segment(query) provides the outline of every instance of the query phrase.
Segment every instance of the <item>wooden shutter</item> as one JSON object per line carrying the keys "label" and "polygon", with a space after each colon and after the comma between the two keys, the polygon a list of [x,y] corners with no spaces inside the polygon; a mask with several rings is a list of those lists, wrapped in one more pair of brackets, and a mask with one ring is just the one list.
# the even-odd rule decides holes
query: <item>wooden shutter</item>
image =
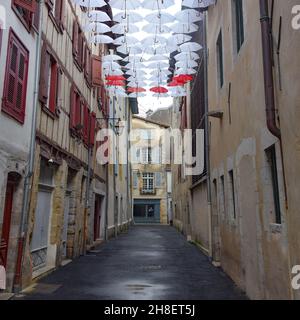
{"label": "wooden shutter", "polygon": [[92,58],[92,86],[94,86],[99,87],[103,85],[102,82],[102,62],[100,57],[95,55],[93,55]]}
{"label": "wooden shutter", "polygon": [[54,6],[54,1],[56,0],[45,0],[45,4],[49,7],[47,8],[52,11]]}
{"label": "wooden shutter", "polygon": [[33,27],[37,30],[35,31],[39,31],[39,26],[40,16],[40,12],[41,10],[40,5],[37,4],[36,6],[36,10],[34,14],[33,21]]}
{"label": "wooden shutter", "polygon": [[136,189],[138,188],[138,175],[136,171],[133,171],[133,188]]}
{"label": "wooden shutter", "polygon": [[156,188],[161,188],[162,186],[162,173],[158,172],[156,172],[155,175],[155,182]]}
{"label": "wooden shutter", "polygon": [[70,120],[69,125],[70,123],[70,128],[74,128],[76,125],[76,101],[77,95],[74,84],[73,86],[72,84],[70,94]]}
{"label": "wooden shutter", "polygon": [[85,50],[85,64],[84,62],[85,70],[85,77],[89,85],[90,83],[91,85],[91,51],[86,43]]}
{"label": "wooden shutter", "polygon": [[27,82],[28,73],[29,53],[13,32],[11,29],[9,37],[8,54],[7,56],[6,67],[4,88],[3,101],[3,110],[8,113],[17,120],[22,123],[24,123],[25,112],[26,104]]}
{"label": "wooden shutter", "polygon": [[50,65],[51,65],[50,69],[51,73],[50,84],[50,89],[49,106],[49,110],[53,113],[55,113],[57,105],[57,87],[58,71],[58,67],[56,61],[53,60],[53,58],[51,58],[51,62]]}
{"label": "wooden shutter", "polygon": [[19,6],[26,10],[27,10],[33,13],[36,11],[36,0],[14,0],[14,4]]}
{"label": "wooden shutter", "polygon": [[65,12],[64,14],[65,6],[65,1],[61,0],[56,0],[55,13],[55,17],[60,28],[63,29],[64,29],[64,18]]}
{"label": "wooden shutter", "polygon": [[48,100],[48,84],[49,80],[50,64],[50,55],[47,50],[47,46],[45,42],[43,44],[41,55],[41,67],[40,74],[39,93],[39,99],[42,104],[46,105]]}
{"label": "wooden shutter", "polygon": [[83,106],[83,127],[84,125],[83,133],[83,137],[85,144],[88,144],[89,140],[88,134],[89,130],[89,111],[88,107],[86,103],[84,103]]}
{"label": "wooden shutter", "polygon": [[96,113],[94,112],[93,111],[90,115],[91,119],[89,120],[91,121],[90,124],[90,132],[89,143],[92,145],[96,144],[95,143],[96,126]]}
{"label": "wooden shutter", "polygon": [[78,49],[79,51],[78,44],[79,28],[78,23],[77,21],[74,21],[73,28],[73,53],[74,57],[78,58]]}

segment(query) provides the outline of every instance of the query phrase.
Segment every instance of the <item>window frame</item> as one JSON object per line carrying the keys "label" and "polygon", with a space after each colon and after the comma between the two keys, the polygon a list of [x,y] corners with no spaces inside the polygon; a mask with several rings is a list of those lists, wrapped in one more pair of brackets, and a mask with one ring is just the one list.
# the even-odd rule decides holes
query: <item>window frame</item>
{"label": "window frame", "polygon": [[217,65],[217,74],[218,84],[218,88],[221,89],[224,87],[225,80],[224,73],[224,58],[223,38],[222,29],[221,29],[218,35],[218,36],[216,44]]}

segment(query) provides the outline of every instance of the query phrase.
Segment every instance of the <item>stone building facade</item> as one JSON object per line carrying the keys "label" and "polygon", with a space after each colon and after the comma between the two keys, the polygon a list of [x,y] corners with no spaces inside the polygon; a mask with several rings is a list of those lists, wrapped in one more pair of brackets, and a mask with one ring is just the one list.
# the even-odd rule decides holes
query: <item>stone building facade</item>
{"label": "stone building facade", "polygon": [[167,125],[148,119],[142,118],[135,116],[132,121],[132,126],[133,132],[131,136],[131,149],[132,179],[133,216],[134,223],[155,223],[166,224],[170,223],[170,218],[168,210],[169,199],[168,190],[168,172],[171,170],[169,164],[163,162],[163,152],[162,137],[169,128]]}
{"label": "stone building facade", "polygon": [[30,141],[33,107],[36,60],[36,41],[38,36],[36,26],[36,16],[33,12],[33,8],[21,6],[14,1],[1,1],[0,8],[0,95],[1,99],[0,110],[0,264],[6,268],[6,284],[8,291],[12,290],[17,261],[18,241],[20,234],[21,213],[23,196],[24,182],[26,172]]}
{"label": "stone building facade", "polygon": [[[187,214],[180,212],[185,216],[180,219],[186,234],[195,239],[197,232],[207,252],[246,293],[252,299],[299,299],[299,291],[293,290],[291,283],[293,266],[299,265],[299,199],[298,195],[299,165],[298,139],[299,97],[297,90],[300,78],[300,64],[294,57],[299,50],[300,41],[300,32],[292,27],[292,8],[297,5],[297,1],[219,1],[208,9],[206,16],[207,43],[208,61],[207,66],[208,108],[207,112],[209,133],[209,180],[211,203],[207,199],[204,185],[203,196],[191,196],[192,210],[192,217],[197,215],[200,222],[194,231],[188,229]],[[269,90],[265,90],[266,72],[268,88],[270,88],[270,71],[273,78],[275,108],[266,113],[266,108],[270,109]],[[174,193],[182,193],[181,186],[174,183]],[[266,26],[267,38],[263,35],[261,23]],[[201,108],[200,102],[198,106],[190,106],[193,119],[193,108]],[[266,4],[270,5],[267,12],[261,11],[266,8]],[[185,188],[194,187],[190,182]],[[271,61],[271,69],[265,66]],[[182,117],[182,112],[177,116]],[[267,51],[269,44],[271,49]]]}

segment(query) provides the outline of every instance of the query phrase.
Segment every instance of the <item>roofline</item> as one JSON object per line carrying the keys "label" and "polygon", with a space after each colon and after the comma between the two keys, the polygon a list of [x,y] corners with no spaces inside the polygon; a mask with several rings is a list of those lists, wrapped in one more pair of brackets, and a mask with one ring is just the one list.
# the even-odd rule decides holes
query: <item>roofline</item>
{"label": "roofline", "polygon": [[134,119],[140,120],[146,122],[154,124],[160,126],[167,128],[170,128],[170,126],[156,121],[148,119],[138,116],[134,115],[133,118]]}

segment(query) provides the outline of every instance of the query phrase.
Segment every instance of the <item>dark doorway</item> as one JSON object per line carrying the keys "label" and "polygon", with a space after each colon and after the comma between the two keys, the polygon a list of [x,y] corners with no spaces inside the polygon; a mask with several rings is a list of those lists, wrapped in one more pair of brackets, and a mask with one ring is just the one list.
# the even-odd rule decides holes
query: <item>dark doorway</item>
{"label": "dark doorway", "polygon": [[96,195],[95,198],[95,203],[94,220],[94,241],[98,240],[100,237],[100,231],[101,217],[102,201],[102,197],[98,195]]}

